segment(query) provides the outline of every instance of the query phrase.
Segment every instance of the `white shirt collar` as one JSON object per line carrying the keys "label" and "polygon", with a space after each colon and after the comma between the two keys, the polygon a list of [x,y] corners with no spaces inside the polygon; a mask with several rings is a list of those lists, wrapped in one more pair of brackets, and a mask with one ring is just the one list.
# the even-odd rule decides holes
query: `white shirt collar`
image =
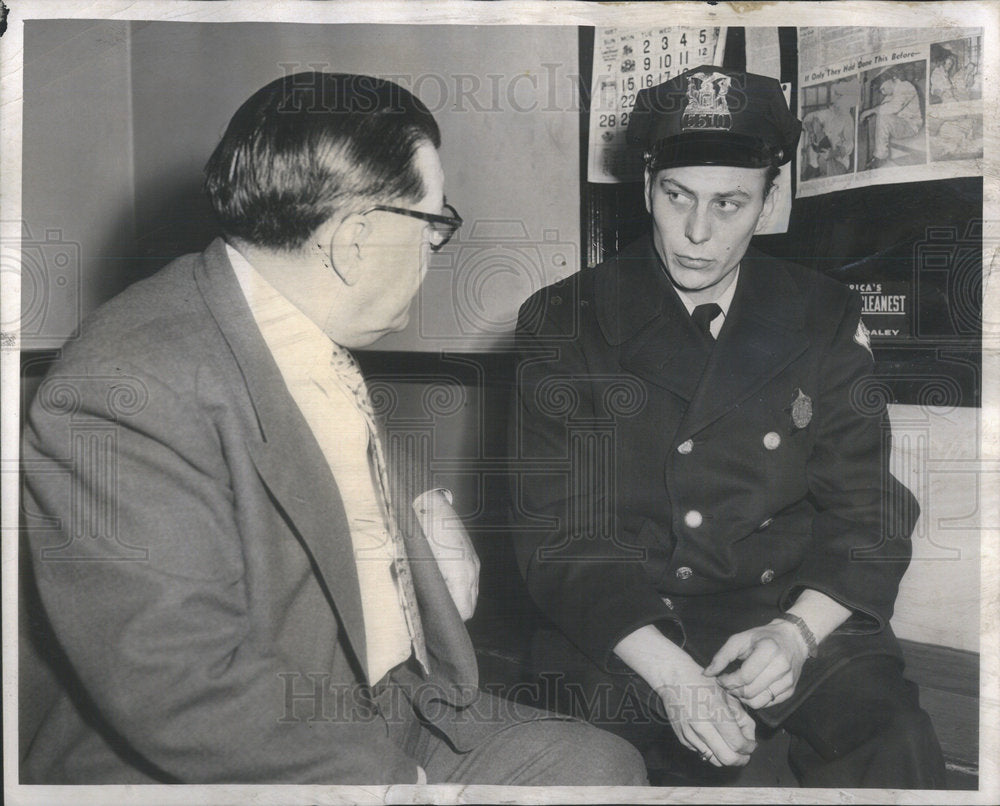
{"label": "white shirt collar", "polygon": [[[723,318],[726,317],[734,296],[741,267],[737,266],[736,270],[732,273],[729,285],[720,297],[714,301],[718,304],[722,311]],[[698,304],[691,299],[688,294],[681,289],[674,286],[674,288],[689,314],[690,315]]]}
{"label": "white shirt collar", "polygon": [[268,282],[249,262],[240,252],[227,243],[226,250],[236,278],[247,301],[253,316],[271,352],[283,374],[292,373],[298,377],[308,376],[314,367],[325,367],[329,365],[333,349],[333,342],[315,323]]}

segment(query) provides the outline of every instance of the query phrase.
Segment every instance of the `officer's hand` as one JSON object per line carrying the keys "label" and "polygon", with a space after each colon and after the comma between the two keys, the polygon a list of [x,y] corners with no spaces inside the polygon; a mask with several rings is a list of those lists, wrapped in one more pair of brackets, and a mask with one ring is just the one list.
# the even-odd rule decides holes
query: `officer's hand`
{"label": "officer's hand", "polygon": [[715,766],[741,766],[746,764],[756,746],[754,721],[739,703],[711,678],[704,675],[701,667],[683,652],[685,659],[672,663],[667,675],[668,683],[657,688],[672,728],[682,744],[700,755]]}
{"label": "officer's hand", "polygon": [[[706,675],[716,677],[720,685],[748,707],[758,709],[785,701],[792,696],[808,653],[808,647],[795,625],[783,620],[776,621],[731,636],[716,654],[705,671]],[[723,670],[733,661],[743,661],[737,670],[723,674]]]}

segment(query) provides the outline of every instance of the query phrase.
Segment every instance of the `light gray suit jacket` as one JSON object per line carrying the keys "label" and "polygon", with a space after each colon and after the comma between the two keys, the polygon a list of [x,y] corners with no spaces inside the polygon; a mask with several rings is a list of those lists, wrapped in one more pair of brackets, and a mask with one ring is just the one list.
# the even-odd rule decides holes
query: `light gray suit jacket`
{"label": "light gray suit jacket", "polygon": [[[154,781],[207,782],[384,783],[416,781],[416,764],[386,737],[385,723],[368,710],[363,697],[365,635],[356,569],[345,515],[329,466],[284,384],[233,275],[220,240],[202,254],[185,256],[98,309],[43,382],[26,421],[23,455],[28,536],[38,590],[65,661],[64,687],[22,749],[22,782],[100,783]],[[472,645],[422,534],[406,535],[433,668],[428,681],[402,671],[399,679],[416,692],[417,706],[459,747],[476,745],[491,728],[479,721],[453,718],[476,697],[477,669]]]}

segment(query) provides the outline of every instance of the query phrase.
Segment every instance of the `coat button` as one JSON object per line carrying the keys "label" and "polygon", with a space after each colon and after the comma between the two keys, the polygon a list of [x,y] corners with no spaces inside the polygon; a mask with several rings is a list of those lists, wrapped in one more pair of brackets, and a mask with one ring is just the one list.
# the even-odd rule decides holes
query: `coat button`
{"label": "coat button", "polygon": [[689,439],[677,445],[677,451],[681,454],[685,455],[690,454],[693,450],[693,441]]}
{"label": "coat button", "polygon": [[673,610],[674,606],[672,600],[667,597],[662,597],[663,602],[668,609]]}
{"label": "coat button", "polygon": [[781,436],[776,432],[771,431],[765,434],[762,441],[764,446],[767,450],[775,450],[781,445]]}
{"label": "coat button", "polygon": [[685,566],[681,566],[676,569],[675,575],[678,579],[685,580],[689,579],[693,574],[692,568]]}
{"label": "coat button", "polygon": [[773,522],[773,518],[769,517],[762,522],[758,527],[758,531],[764,530],[770,526]]}
{"label": "coat button", "polygon": [[690,528],[697,528],[701,526],[703,522],[703,516],[698,510],[690,510],[685,514],[684,519],[685,524]]}
{"label": "coat button", "polygon": [[775,575],[773,570],[768,568],[761,575],[760,580],[762,584],[767,584],[773,581]]}

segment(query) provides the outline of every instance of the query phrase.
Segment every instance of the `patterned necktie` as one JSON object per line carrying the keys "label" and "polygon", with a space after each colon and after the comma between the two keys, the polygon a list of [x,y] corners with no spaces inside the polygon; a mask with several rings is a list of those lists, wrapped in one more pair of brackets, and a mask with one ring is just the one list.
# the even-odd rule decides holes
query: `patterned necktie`
{"label": "patterned necktie", "polygon": [[425,671],[429,673],[429,665],[424,634],[405,545],[392,508],[388,471],[372,405],[362,373],[351,353],[335,343],[331,363],[338,378],[352,394],[357,407],[365,420],[369,431],[369,454],[374,463],[394,556],[391,570],[399,591],[401,604],[412,644],[414,655]]}
{"label": "patterned necktie", "polygon": [[691,314],[692,319],[699,330],[709,341],[714,340],[710,328],[711,322],[722,313],[721,307],[715,303],[709,303],[696,306],[693,310]]}

